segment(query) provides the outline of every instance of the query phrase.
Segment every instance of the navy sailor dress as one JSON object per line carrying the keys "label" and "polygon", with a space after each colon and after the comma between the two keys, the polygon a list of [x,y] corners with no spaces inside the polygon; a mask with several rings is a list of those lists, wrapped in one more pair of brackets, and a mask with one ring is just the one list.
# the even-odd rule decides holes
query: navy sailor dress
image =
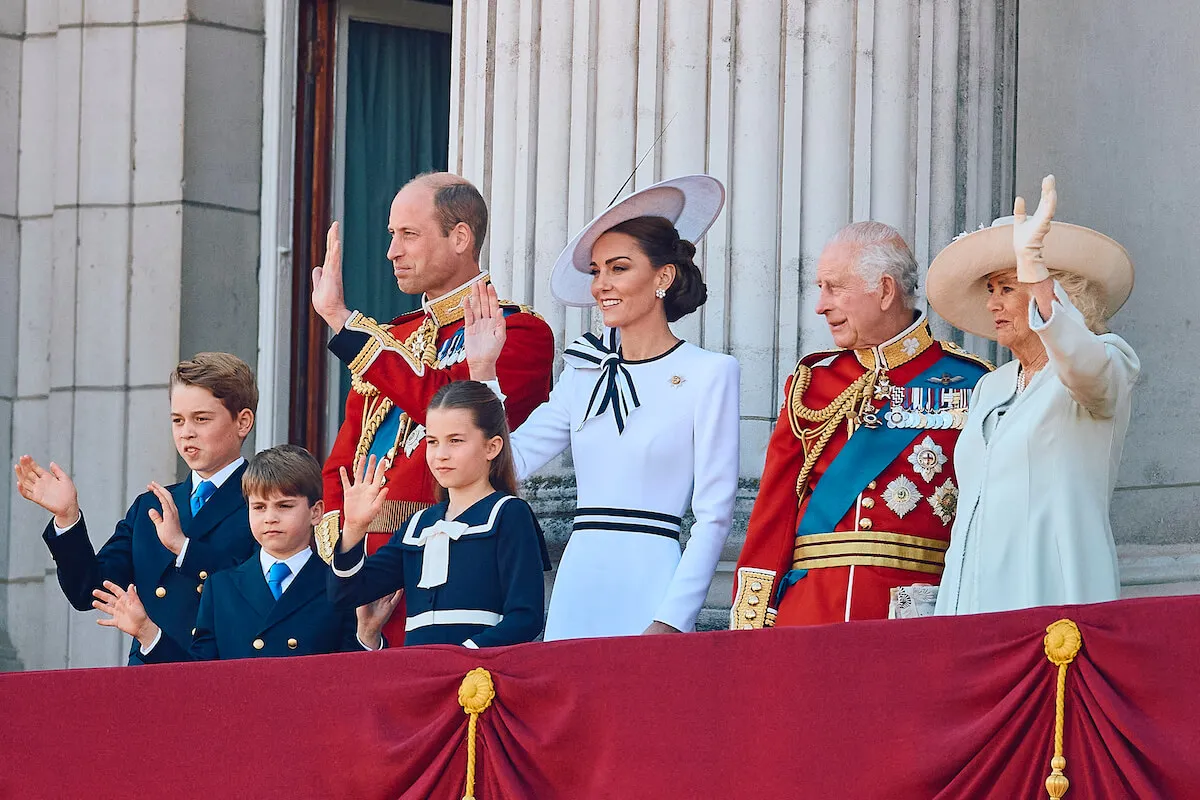
{"label": "navy sailor dress", "polygon": [[450,644],[472,648],[509,645],[535,640],[544,625],[544,571],[550,567],[543,535],[527,502],[498,491],[476,502],[453,520],[445,520],[449,502],[444,501],[410,517],[381,549],[368,559],[362,542],[346,552],[335,552],[328,588],[330,598],[338,608],[354,608],[404,588],[406,601],[405,645]]}

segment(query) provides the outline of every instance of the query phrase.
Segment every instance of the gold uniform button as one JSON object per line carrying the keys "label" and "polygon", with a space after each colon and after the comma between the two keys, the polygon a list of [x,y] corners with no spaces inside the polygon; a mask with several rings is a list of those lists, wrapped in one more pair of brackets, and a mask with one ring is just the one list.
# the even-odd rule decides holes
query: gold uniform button
{"label": "gold uniform button", "polygon": [[257,650],[262,650],[265,646],[265,642],[260,638],[256,638],[252,643],[253,648]]}
{"label": "gold uniform button", "polygon": [[760,603],[760,599],[756,596],[752,596],[748,598],[747,603],[751,606],[755,606]]}
{"label": "gold uniform button", "polygon": [[876,505],[874,499],[868,497],[862,499],[862,505],[864,508],[871,509]]}
{"label": "gold uniform button", "polygon": [[198,584],[196,588],[197,594],[202,593],[203,589],[203,584]]}
{"label": "gold uniform button", "polygon": [[868,490],[875,490],[877,487],[877,483],[876,481],[872,481],[867,485]]}
{"label": "gold uniform button", "polygon": [[862,518],[859,522],[859,527],[864,530],[871,530],[873,526],[872,520],[868,518]]}
{"label": "gold uniform button", "polygon": [[200,571],[199,574],[199,579],[203,581],[204,580],[206,580],[209,576],[207,572],[205,571]]}
{"label": "gold uniform button", "polygon": [[196,628],[192,628],[194,629],[191,629],[191,635],[194,637],[196,633]]}
{"label": "gold uniform button", "polygon": [[289,638],[287,642],[287,646],[291,649],[295,650],[298,646],[298,641],[294,638]]}
{"label": "gold uniform button", "polygon": [[749,609],[744,612],[744,618],[751,620],[757,616],[755,610]]}
{"label": "gold uniform button", "polygon": [[757,592],[762,590],[762,584],[756,581],[752,583],[750,587],[752,591]]}
{"label": "gold uniform button", "polygon": [[160,586],[155,589],[155,593],[157,597],[162,598],[166,596],[167,592],[165,588]]}

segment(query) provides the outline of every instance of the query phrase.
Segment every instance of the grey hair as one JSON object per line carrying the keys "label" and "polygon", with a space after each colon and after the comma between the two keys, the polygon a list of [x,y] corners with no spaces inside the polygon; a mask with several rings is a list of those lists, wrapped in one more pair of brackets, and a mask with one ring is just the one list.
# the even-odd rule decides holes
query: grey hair
{"label": "grey hair", "polygon": [[855,271],[864,281],[870,291],[878,290],[883,275],[890,275],[896,283],[905,308],[912,309],[916,306],[918,283],[918,266],[910,249],[899,232],[887,224],[875,221],[860,221],[845,226],[832,237],[831,243],[842,243],[858,246]]}

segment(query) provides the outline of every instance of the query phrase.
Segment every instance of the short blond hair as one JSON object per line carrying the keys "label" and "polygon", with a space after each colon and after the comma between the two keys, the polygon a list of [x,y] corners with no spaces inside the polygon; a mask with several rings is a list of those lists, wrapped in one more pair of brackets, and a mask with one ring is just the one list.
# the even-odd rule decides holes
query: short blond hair
{"label": "short blond hair", "polygon": [[276,494],[288,497],[305,497],[311,506],[321,499],[323,490],[321,466],[307,450],[295,445],[285,444],[262,451],[251,458],[242,479],[242,490],[245,497],[267,498]]}
{"label": "short blond hair", "polygon": [[173,392],[176,386],[198,386],[207,390],[226,407],[232,417],[236,418],[244,408],[256,413],[258,393],[254,374],[247,363],[232,354],[220,352],[202,352],[189,359],[180,362],[172,372],[169,381],[169,389]]}

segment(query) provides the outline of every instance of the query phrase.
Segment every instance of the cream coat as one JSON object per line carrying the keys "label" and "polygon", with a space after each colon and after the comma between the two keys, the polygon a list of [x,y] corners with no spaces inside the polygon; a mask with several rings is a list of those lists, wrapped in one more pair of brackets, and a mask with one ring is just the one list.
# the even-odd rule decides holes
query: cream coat
{"label": "cream coat", "polygon": [[961,492],[937,605],[937,614],[975,613],[1050,605],[1116,600],[1120,591],[1116,555],[1108,510],[1130,417],[1131,391],[1139,373],[1139,360],[1130,346],[1116,334],[1093,335],[1057,282],[1051,319],[1043,322],[1033,301],[1030,305],[1030,327],[1039,335],[1049,356],[1049,364],[1036,374],[1025,391],[1017,396],[1018,363],[1014,360],[983,378],[975,389],[966,426],[956,445],[955,462]]}

